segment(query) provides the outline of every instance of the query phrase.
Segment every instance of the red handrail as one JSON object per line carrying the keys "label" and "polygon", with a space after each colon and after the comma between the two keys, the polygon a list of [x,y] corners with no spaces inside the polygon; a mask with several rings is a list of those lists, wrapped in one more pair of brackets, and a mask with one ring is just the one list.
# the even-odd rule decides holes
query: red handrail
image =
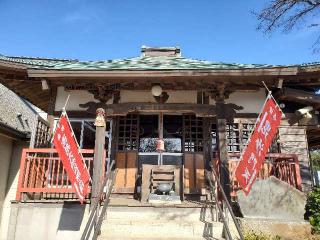
{"label": "red handrail", "polygon": [[[20,165],[20,171],[16,196],[16,200],[22,200],[22,194],[27,194],[31,199],[35,199],[35,194],[39,194],[38,198],[53,199],[76,199],[74,188],[69,181],[68,176],[58,155],[56,150],[52,148],[41,148],[33,149],[27,148],[22,150],[22,155]],[[84,160],[90,174],[92,176],[93,166],[93,158],[94,150],[90,149],[82,149],[81,152],[84,158]]]}
{"label": "red handrail", "polygon": [[[266,160],[263,165],[257,177],[261,179],[265,179],[270,176],[274,176],[283,181],[287,183],[301,191],[302,191],[302,187],[301,183],[302,183],[300,172],[300,168],[297,154],[275,153],[270,153],[266,155]],[[235,171],[237,167],[240,157],[240,153],[229,153],[229,172],[230,182],[231,196],[236,198],[236,192],[241,189],[235,176]],[[213,167],[214,165],[219,175],[219,161],[217,158],[213,160]]]}

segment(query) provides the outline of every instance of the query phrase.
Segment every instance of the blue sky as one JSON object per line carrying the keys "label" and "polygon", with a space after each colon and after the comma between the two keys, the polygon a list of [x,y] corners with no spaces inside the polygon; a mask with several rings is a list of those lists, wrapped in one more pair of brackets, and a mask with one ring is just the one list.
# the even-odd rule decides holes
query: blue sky
{"label": "blue sky", "polygon": [[180,46],[185,57],[215,61],[249,63],[290,64],[319,61],[320,54],[313,54],[311,47],[317,36],[317,31],[310,29],[300,29],[289,34],[275,33],[269,37],[256,30],[257,21],[251,11],[260,9],[264,4],[265,0],[227,1],[199,0],[134,0],[90,0],[0,0],[0,53],[8,55],[59,58],[70,58],[84,60],[98,60],[139,56],[141,45],[154,46]]}

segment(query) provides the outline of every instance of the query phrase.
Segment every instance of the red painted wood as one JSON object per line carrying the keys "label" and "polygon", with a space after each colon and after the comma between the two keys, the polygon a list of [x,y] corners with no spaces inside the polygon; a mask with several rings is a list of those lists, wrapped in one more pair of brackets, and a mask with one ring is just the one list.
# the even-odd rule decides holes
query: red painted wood
{"label": "red painted wood", "polygon": [[[297,154],[272,153],[268,153],[266,156],[266,159],[271,161],[264,161],[263,166],[260,171],[258,177],[260,179],[265,179],[270,176],[275,176],[281,180],[287,183],[301,191],[302,191],[300,168]],[[229,167],[231,190],[231,197],[236,197],[237,196],[236,192],[241,189],[239,185],[235,176],[235,170],[239,162],[240,153],[229,153]],[[217,173],[219,169],[219,159],[213,159],[213,165],[216,169]]]}
{"label": "red painted wood", "polygon": [[[35,193],[41,193],[43,198],[47,194],[58,194],[53,198],[58,199],[70,199],[70,194],[75,193],[60,159],[59,158],[56,150],[51,148],[39,148],[35,149],[23,149],[20,165],[20,170],[17,191],[16,196],[16,200],[20,201],[24,193],[31,195]],[[84,149],[80,151],[83,154],[85,163],[88,168],[89,172],[92,172],[94,149]],[[103,156],[107,156],[105,152]],[[89,193],[86,197],[88,197]]]}

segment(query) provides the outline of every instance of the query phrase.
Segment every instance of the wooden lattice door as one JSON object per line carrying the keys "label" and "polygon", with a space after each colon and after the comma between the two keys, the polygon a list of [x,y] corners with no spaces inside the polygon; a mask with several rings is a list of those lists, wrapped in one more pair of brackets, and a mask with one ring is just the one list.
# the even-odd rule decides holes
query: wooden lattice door
{"label": "wooden lattice door", "polygon": [[137,173],[138,148],[139,134],[139,116],[136,114],[128,114],[130,115],[119,117],[117,120],[117,151],[115,156],[116,158],[116,167],[118,171],[116,178],[114,191],[117,193],[134,193],[136,183]]}
{"label": "wooden lattice door", "polygon": [[204,149],[203,118],[192,115],[183,115],[183,137],[184,159],[184,194],[201,194],[205,186],[205,177],[204,173],[205,165],[203,150]]}

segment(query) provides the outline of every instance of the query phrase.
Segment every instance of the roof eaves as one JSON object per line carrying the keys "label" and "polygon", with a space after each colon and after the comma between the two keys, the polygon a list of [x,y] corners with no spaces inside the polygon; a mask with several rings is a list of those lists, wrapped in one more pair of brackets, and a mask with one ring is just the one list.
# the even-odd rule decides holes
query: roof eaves
{"label": "roof eaves", "polygon": [[11,137],[23,140],[27,140],[30,139],[31,135],[31,133],[29,132],[20,131],[15,128],[12,127],[2,122],[0,122],[0,132]]}

